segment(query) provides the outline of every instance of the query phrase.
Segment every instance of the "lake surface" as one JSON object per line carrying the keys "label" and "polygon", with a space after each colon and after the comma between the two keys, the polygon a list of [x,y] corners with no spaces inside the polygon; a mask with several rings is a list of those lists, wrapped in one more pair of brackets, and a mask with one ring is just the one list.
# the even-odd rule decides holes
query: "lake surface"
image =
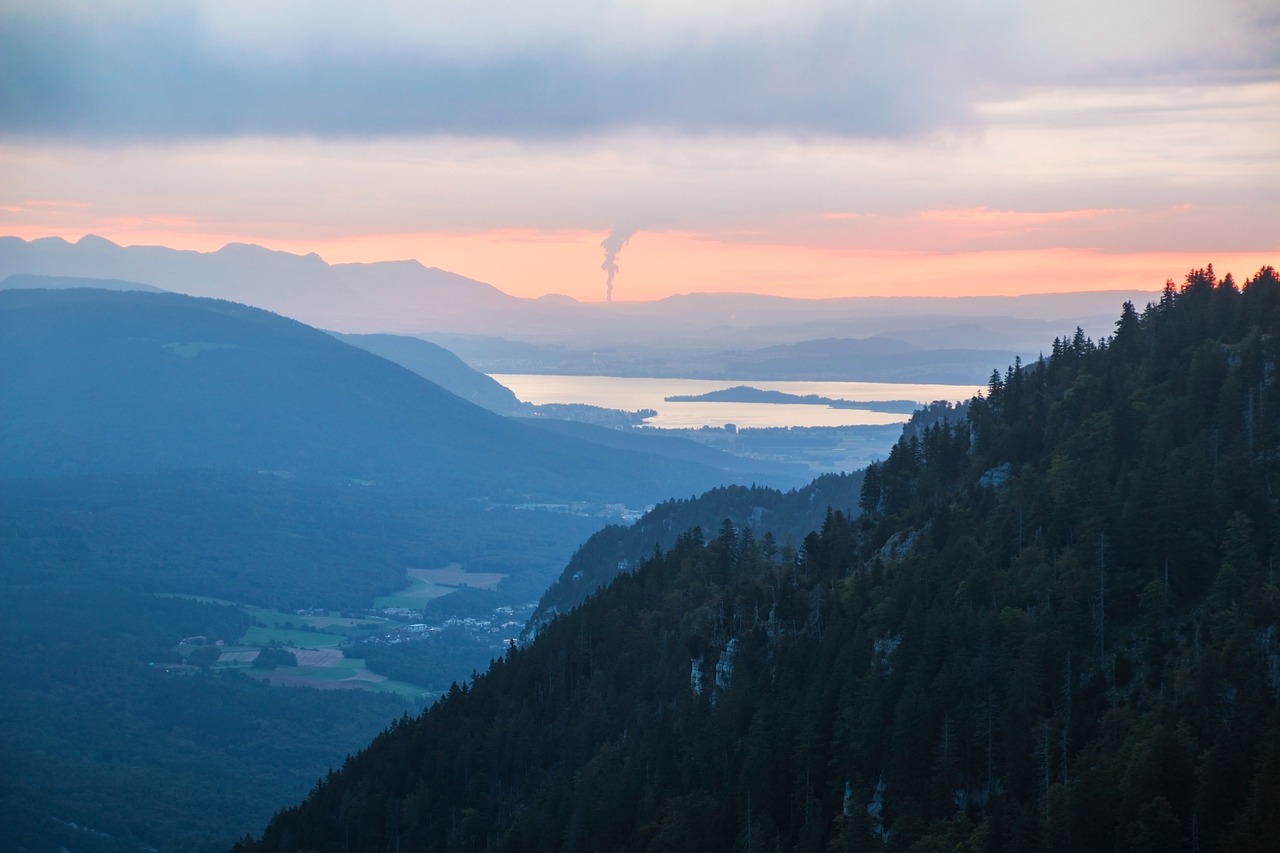
{"label": "lake surface", "polygon": [[657,428],[684,429],[706,426],[721,427],[728,422],[744,428],[882,425],[905,422],[910,416],[902,413],[855,409],[833,409],[822,405],[715,402],[665,402],[664,397],[676,395],[696,395],[740,385],[804,396],[812,394],[828,398],[870,402],[910,399],[923,404],[937,400],[962,401],[974,396],[983,386],[969,385],[913,384],[854,382],[683,379],[679,378],[631,378],[529,374],[491,374],[495,380],[512,390],[520,400],[535,404],[556,403],[579,403],[624,410],[653,409],[659,413],[645,422]]}

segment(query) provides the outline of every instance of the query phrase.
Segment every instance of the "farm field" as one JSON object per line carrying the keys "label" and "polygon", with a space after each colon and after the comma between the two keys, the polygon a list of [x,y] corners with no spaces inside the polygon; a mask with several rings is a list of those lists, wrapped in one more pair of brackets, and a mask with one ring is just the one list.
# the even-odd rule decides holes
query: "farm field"
{"label": "farm field", "polygon": [[[391,693],[419,701],[431,691],[427,686],[404,680],[404,672],[393,678],[371,671],[364,657],[346,657],[343,648],[362,643],[361,650],[371,648],[367,643],[396,644],[420,635],[424,626],[418,625],[412,635],[406,635],[407,625],[428,601],[465,588],[493,591],[507,575],[499,572],[467,572],[457,563],[436,569],[406,569],[407,587],[393,595],[375,599],[373,608],[401,618],[393,618],[373,612],[333,614],[321,609],[290,612],[205,597],[173,594],[174,597],[236,607],[247,616],[248,625],[240,637],[187,638],[176,650],[185,657],[203,644],[216,645],[220,653],[212,666],[218,670],[234,670],[274,686],[303,686],[329,690],[356,689]],[[254,663],[262,649],[280,648],[294,655],[298,666],[254,667]],[[420,649],[413,643],[414,656],[439,652]],[[403,645],[402,654],[410,652],[409,645]]]}
{"label": "farm field", "polygon": [[345,658],[339,650],[290,649],[299,659],[298,667],[280,667],[268,670],[253,669],[250,664],[241,664],[246,675],[275,686],[309,687],[328,690],[356,689],[392,693],[412,700],[422,698],[428,691],[421,686],[391,679],[368,670],[363,659]]}
{"label": "farm field", "polygon": [[466,587],[493,591],[507,575],[502,573],[484,572],[468,572],[457,562],[442,568],[430,569],[413,568],[405,570],[409,584],[406,588],[392,595],[378,598],[374,602],[375,609],[399,608],[404,609],[421,609],[427,601],[447,595],[459,588]]}
{"label": "farm field", "polygon": [[499,583],[509,575],[493,572],[468,572],[457,562],[443,568],[435,569],[407,569],[407,575],[423,582],[449,587],[469,587],[490,590],[496,589]]}
{"label": "farm field", "polygon": [[[339,633],[271,628],[254,625],[236,643],[224,645],[214,666],[220,670],[239,670],[248,676],[275,686],[298,686],[322,689],[358,689],[393,693],[409,699],[418,699],[428,692],[423,686],[393,679],[371,672],[362,658],[347,658],[338,646],[350,637]],[[253,665],[263,647],[284,648],[297,659],[297,666],[282,666],[269,669],[258,668]]]}

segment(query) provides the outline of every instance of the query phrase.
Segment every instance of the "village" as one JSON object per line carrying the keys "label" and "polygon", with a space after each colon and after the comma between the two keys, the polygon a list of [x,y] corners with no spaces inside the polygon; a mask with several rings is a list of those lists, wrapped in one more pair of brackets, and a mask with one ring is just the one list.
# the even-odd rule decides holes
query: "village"
{"label": "village", "polygon": [[370,608],[354,611],[305,608],[289,612],[219,600],[201,599],[238,608],[245,616],[246,629],[240,637],[189,636],[178,639],[170,659],[151,664],[175,675],[190,675],[202,671],[225,674],[236,672],[274,686],[309,687],[328,690],[355,689],[394,693],[424,706],[449,689],[459,659],[481,669],[515,642],[536,604],[499,605],[483,616],[453,614],[440,600],[460,590],[489,595],[505,575],[498,573],[468,573],[457,564],[436,569],[408,569],[406,575],[409,585],[395,594],[376,599]]}

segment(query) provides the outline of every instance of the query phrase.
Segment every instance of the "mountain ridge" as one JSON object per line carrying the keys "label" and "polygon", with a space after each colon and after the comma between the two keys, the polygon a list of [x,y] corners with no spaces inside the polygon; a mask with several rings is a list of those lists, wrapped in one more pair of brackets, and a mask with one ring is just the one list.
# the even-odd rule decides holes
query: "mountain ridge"
{"label": "mountain ridge", "polygon": [[[86,236],[74,244],[57,237],[30,241],[0,236],[0,277],[14,273],[122,278],[192,295],[227,298],[292,316],[312,325],[344,332],[521,336],[548,343],[575,341],[590,347],[682,347],[690,341],[721,349],[734,346],[748,330],[763,346],[838,335],[922,334],[926,324],[946,328],[960,315],[980,324],[978,338],[959,332],[921,337],[936,346],[962,347],[979,338],[997,341],[1030,359],[1045,336],[1044,322],[1053,322],[1056,334],[1082,324],[1090,333],[1127,299],[1141,305],[1158,293],[1115,291],[999,297],[867,297],[815,300],[745,294],[686,294],[651,302],[583,303],[569,297],[526,299],[507,295],[496,287],[413,260],[328,265],[317,254],[297,255],[242,243],[205,253],[151,246],[122,247],[100,237]],[[920,319],[932,310],[940,316],[935,320]]]}
{"label": "mountain ridge", "polygon": [[[0,291],[0,350],[9,369],[0,378],[0,390],[13,413],[0,428],[0,477],[40,476],[43,472],[83,473],[211,466],[247,470],[280,470],[338,481],[371,481],[408,487],[430,482],[435,493],[512,500],[528,494],[555,500],[653,500],[677,483],[681,491],[699,481],[713,486],[720,473],[593,445],[514,423],[463,401],[417,374],[298,322],[230,302],[178,295],[92,290],[30,291]],[[255,433],[257,423],[275,423],[276,429]]]}

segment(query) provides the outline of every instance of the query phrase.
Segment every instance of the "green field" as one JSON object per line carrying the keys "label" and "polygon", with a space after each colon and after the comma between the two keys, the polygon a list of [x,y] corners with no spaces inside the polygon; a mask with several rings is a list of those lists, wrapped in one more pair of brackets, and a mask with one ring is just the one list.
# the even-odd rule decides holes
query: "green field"
{"label": "green field", "polygon": [[279,686],[313,687],[323,689],[354,689],[390,693],[412,700],[417,700],[429,693],[423,686],[385,678],[372,673],[366,668],[364,660],[339,657],[331,665],[317,666],[280,667],[270,670],[256,670],[248,663],[230,664],[251,676]]}
{"label": "green field", "polygon": [[293,646],[311,648],[334,648],[346,639],[345,635],[335,633],[279,628],[270,628],[253,624],[237,642],[236,646],[258,647],[273,645]]}
{"label": "green field", "polygon": [[455,592],[454,588],[427,583],[417,583],[409,590],[389,596],[380,597],[374,600],[375,609],[400,608],[414,610],[421,610],[427,601]]}
{"label": "green field", "polygon": [[241,605],[241,609],[248,613],[255,624],[273,628],[299,627],[305,625],[320,630],[334,630],[345,635],[364,633],[370,630],[377,630],[395,623],[378,616],[347,617],[327,615],[323,616],[305,615],[248,605]]}
{"label": "green field", "polygon": [[[356,689],[395,694],[413,700],[420,700],[428,691],[421,685],[386,678],[368,671],[364,658],[345,658],[337,648],[348,641],[393,628],[403,623],[377,616],[357,616],[315,615],[277,610],[206,597],[175,594],[171,597],[235,606],[249,616],[251,624],[241,637],[209,638],[225,640],[218,669],[234,669],[277,686],[306,686],[324,689]],[[401,607],[417,611],[429,600],[454,592],[460,585],[491,589],[504,576],[490,573],[468,575],[457,564],[441,569],[426,570],[414,569],[407,572],[408,587],[393,595],[380,598],[372,603],[377,608]],[[259,649],[269,646],[286,647],[298,657],[300,665],[256,670],[250,662]]]}
{"label": "green field", "polygon": [[435,569],[408,569],[406,573],[413,581],[449,587],[469,587],[490,590],[496,589],[499,583],[509,575],[493,572],[476,572],[466,571],[459,563],[453,563],[443,568]]}
{"label": "green field", "polygon": [[421,609],[427,601],[447,595],[462,587],[490,590],[495,589],[500,581],[508,576],[504,574],[488,572],[466,572],[460,564],[454,563],[439,569],[421,569],[413,568],[406,570],[407,587],[392,595],[378,598],[374,603],[375,608],[401,608],[413,610]]}

